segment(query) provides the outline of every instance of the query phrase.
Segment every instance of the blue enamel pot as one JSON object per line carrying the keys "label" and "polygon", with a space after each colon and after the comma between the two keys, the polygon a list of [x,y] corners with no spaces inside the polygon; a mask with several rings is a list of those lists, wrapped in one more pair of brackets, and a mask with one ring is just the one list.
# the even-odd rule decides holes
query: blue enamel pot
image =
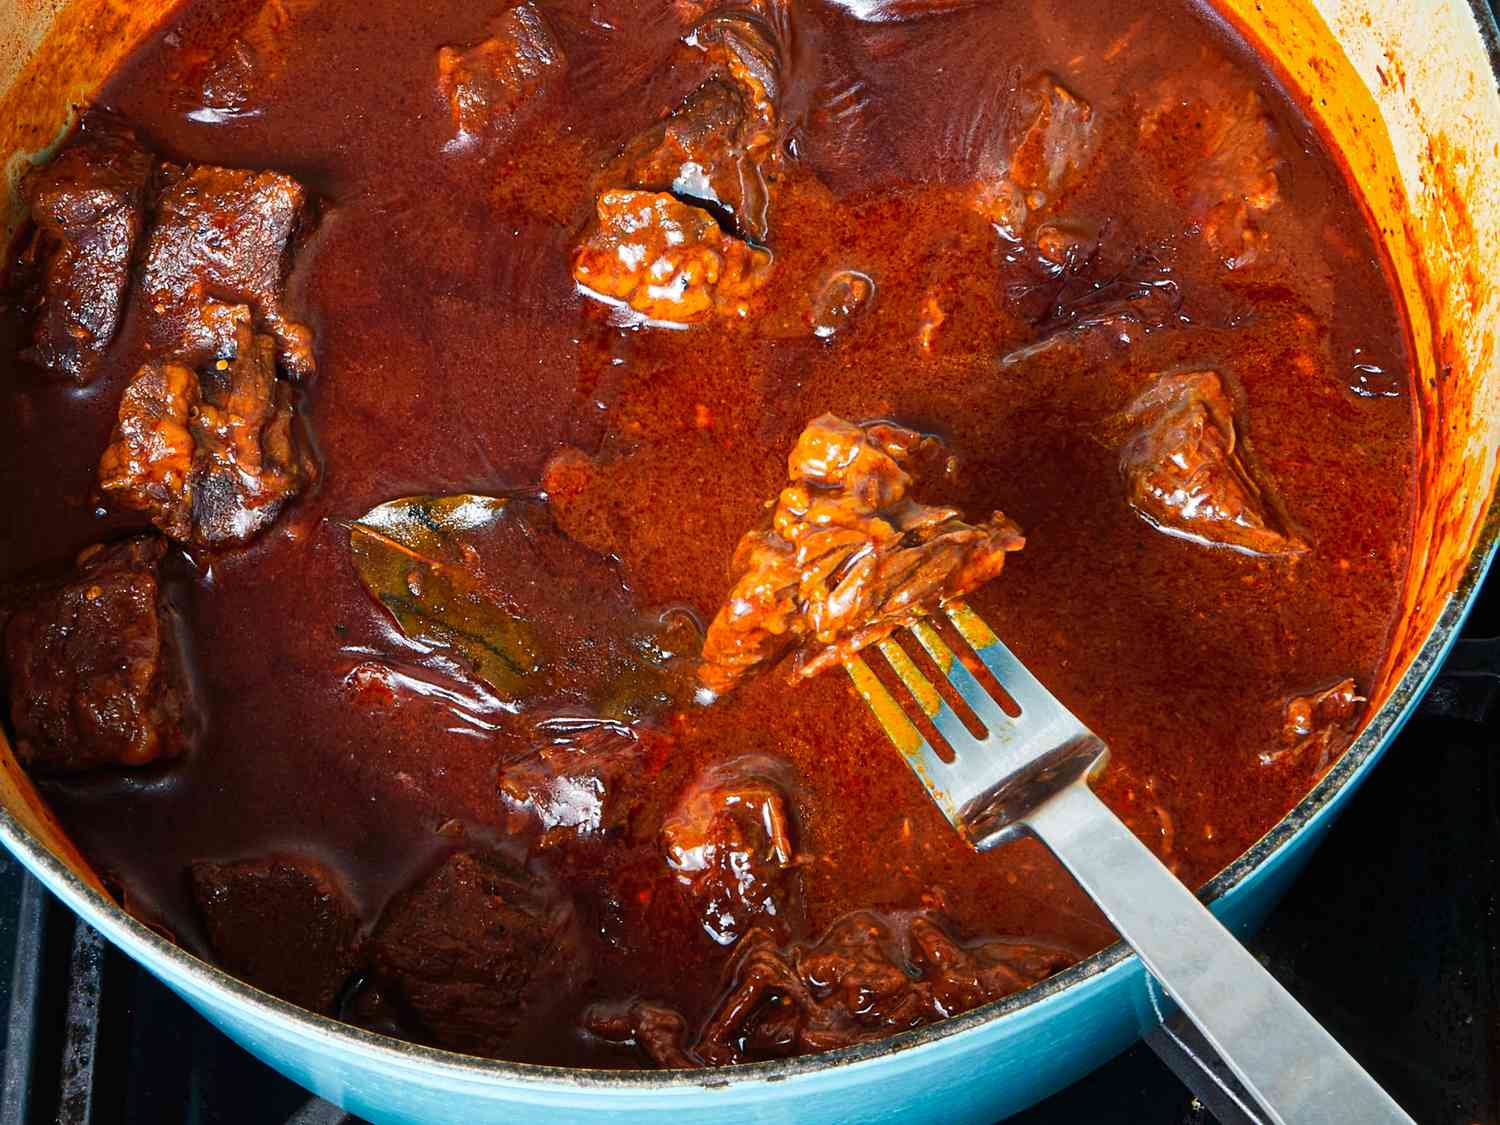
{"label": "blue enamel pot", "polygon": [[[1500,299],[1481,279],[1500,276],[1500,102],[1495,83],[1496,36],[1488,8],[1418,1],[1396,5],[1367,0],[1220,0],[1221,14],[1276,62],[1292,85],[1308,91],[1331,147],[1341,153],[1383,236],[1393,281],[1406,300],[1417,386],[1413,405],[1421,446],[1413,562],[1390,665],[1373,692],[1373,715],[1353,746],[1290,814],[1202,891],[1215,913],[1240,935],[1250,934],[1274,907],[1425,691],[1461,624],[1492,558],[1500,528],[1494,513],[1500,431]],[[106,895],[0,741],[0,841],[66,904],[249,1051],[317,1094],[378,1125],[409,1123],[731,1121],[992,1123],[1054,1092],[1126,1049],[1157,1017],[1145,972],[1119,944],[1028,990],[934,1026],[823,1055],[709,1071],[591,1072],[482,1060],[383,1038],[279,1002],[196,958],[133,919]],[[45,152],[117,62],[152,30],[175,0],[53,0],[0,6],[0,148],[9,158],[7,223],[17,220],[14,181],[23,157]]]}

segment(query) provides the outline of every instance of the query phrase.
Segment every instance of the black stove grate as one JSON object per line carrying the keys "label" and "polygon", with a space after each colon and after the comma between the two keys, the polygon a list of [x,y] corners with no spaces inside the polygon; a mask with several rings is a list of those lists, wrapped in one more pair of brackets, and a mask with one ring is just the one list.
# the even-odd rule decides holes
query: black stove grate
{"label": "black stove grate", "polygon": [[[1500,579],[1491,580],[1443,676],[1251,948],[1423,1125],[1500,1125],[1500,923],[1496,917],[1500,851]],[[0,1025],[5,1028],[0,1125],[361,1125],[357,1120],[295,1086],[231,1043],[169,991],[80,922],[8,857],[0,862]],[[1022,1125],[1203,1125],[1213,1120],[1147,1047],[1137,1046],[1084,1080],[1016,1119]]]}

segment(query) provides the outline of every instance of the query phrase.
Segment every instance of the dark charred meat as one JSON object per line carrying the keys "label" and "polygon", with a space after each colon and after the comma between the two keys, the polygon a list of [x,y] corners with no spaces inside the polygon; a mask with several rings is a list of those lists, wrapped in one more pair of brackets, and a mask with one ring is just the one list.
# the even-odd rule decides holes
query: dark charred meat
{"label": "dark charred meat", "polygon": [[459,851],[388,907],[370,943],[375,972],[414,1022],[431,1041],[461,1050],[494,1049],[529,1021],[545,1016],[549,1006],[562,1001],[581,969],[573,908],[546,883],[495,856]]}
{"label": "dark charred meat", "polygon": [[1168,533],[1205,544],[1225,546],[1259,555],[1298,555],[1308,548],[1304,541],[1285,526],[1262,486],[1254,478],[1239,447],[1232,401],[1219,374],[1210,370],[1161,375],[1126,411],[1138,426],[1122,448],[1121,463],[1131,505],[1150,523]]}
{"label": "dark charred meat", "polygon": [[284,309],[284,291],[297,241],[310,218],[306,191],[289,176],[199,165],[168,170],[169,183],[157,204],[140,285],[141,296],[152,320],[151,339],[169,357],[193,367],[223,356],[213,349],[218,341],[204,309],[211,304],[250,307],[257,327],[275,337],[279,362],[292,377],[305,378],[314,370],[311,331],[290,318]]}
{"label": "dark charred meat", "polygon": [[138,767],[180,755],[190,744],[193,724],[186,696],[186,680],[174,624],[165,605],[159,570],[166,546],[160,539],[151,537],[91,548],[83,553],[72,575],[56,588],[38,595],[14,613],[5,629],[5,653],[16,755],[28,769],[43,773],[73,773],[106,767]]}
{"label": "dark charred meat", "polygon": [[313,1011],[331,1013],[340,990],[358,964],[360,924],[357,913],[335,877],[319,863],[305,857],[281,856],[224,863],[198,861],[188,869],[192,892],[214,954],[226,968],[257,987]]}
{"label": "dark charred meat", "polygon": [[132,261],[143,227],[144,192],[155,162],[137,141],[133,131],[106,118],[97,118],[50,163],[29,173],[20,186],[35,229],[33,253],[42,271],[33,310],[32,345],[25,358],[48,370],[83,384],[91,381],[115,333],[124,309]]}
{"label": "dark charred meat", "polygon": [[924,505],[911,497],[913,461],[933,441],[900,426],[879,423],[861,427],[827,414],[804,429],[788,460],[789,485],[778,498],[770,530],[747,532],[734,553],[735,586],[708,630],[699,680],[714,693],[726,692],[754,668],[773,662],[795,646],[794,677],[813,676],[945,602],[962,597],[1000,573],[1006,553],[1020,549],[1025,542],[1015,524],[997,512],[981,525],[966,524],[955,509]]}
{"label": "dark charred meat", "polygon": [[252,332],[248,307],[219,307],[235,328],[231,350],[196,373],[177,363],[149,362],[126,387],[113,436],[100,461],[99,488],[118,506],[146,512],[164,533],[175,540],[208,546],[245,543],[267,529],[287,502],[311,483],[317,472],[294,418],[291,385],[276,377],[275,340]]}

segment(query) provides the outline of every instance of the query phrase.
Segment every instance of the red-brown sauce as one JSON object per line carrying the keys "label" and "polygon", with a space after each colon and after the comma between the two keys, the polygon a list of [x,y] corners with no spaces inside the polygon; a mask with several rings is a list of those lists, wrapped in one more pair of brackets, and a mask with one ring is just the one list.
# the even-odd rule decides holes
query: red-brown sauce
{"label": "red-brown sauce", "polygon": [[[382,502],[413,494],[536,492],[549,460],[569,446],[594,459],[585,523],[615,558],[636,607],[687,607],[707,623],[727,593],[734,545],[785,483],[787,452],[813,417],[886,418],[941,438],[960,466],[933,495],[978,519],[999,508],[1023,528],[1027,545],[970,601],[1035,673],[1112,748],[1104,796],[1190,885],[1207,880],[1275,822],[1315,781],[1321,755],[1261,756],[1284,743],[1287,702],[1351,678],[1367,691],[1388,641],[1409,546],[1412,429],[1402,322],[1359,204],[1320,139],[1262,63],[1194,5],[794,2],[783,81],[786,167],[766,238],[775,270],[749,320],[672,329],[630,324],[574,286],[569,251],[593,212],[601,168],[700,81],[683,37],[693,18],[667,0],[540,4],[568,60],[560,88],[501,144],[458,144],[433,63],[440,47],[483,39],[494,5],[346,0],[288,3],[271,65],[250,70],[241,101],[211,109],[183,73],[220,53],[259,6],[196,0],[110,80],[98,102],[131,123],[163,158],[290,173],[321,201],[317,232],[298,254],[288,304],[315,336],[317,371],[299,390],[322,464],[319,482],[250,547],[173,556],[174,601],[186,624],[203,736],[178,763],[45,782],[45,793],[80,846],[137,911],[199,950],[207,939],[189,893],[188,864],[286,852],[314,856],[350,888],[363,926],[462,838],[548,872],[572,899],[590,968],[563,1005],[504,1047],[514,1058],[631,1066],[638,1053],[577,1031],[586,1005],[648,996],[700,1022],[719,1000],[731,951],[708,936],[663,858],[661,825],[685,789],[715,764],[756,754],[789,771],[806,942],[852,909],[937,910],[957,937],[1021,937],[1084,956],[1113,938],[1099,913],[1035,844],[975,855],[948,827],[837,668],[792,687],[779,671],[748,678],[726,699],[660,716],[622,827],[542,842],[506,811],[496,774],[525,747],[529,721],[407,639],[365,591],[351,563],[348,524]],[[1100,228],[1110,256],[1169,277],[1180,300],[1167,321],[1121,345],[1091,335],[1015,357],[1053,327],[1022,292],[1037,274],[972,205],[975,177],[1022,81],[1051,72],[1093,107],[1100,147],[1061,213]],[[140,515],[103,514],[93,482],[125,383],[143,356],[133,308],[94,382],[80,390],[49,380],[17,358],[24,326],[13,311],[0,320],[1,579],[59,573],[83,546],[146,524]],[[1120,415],[1156,371],[1221,371],[1240,391],[1238,427],[1308,550],[1294,557],[1245,554],[1161,533],[1129,507],[1119,465]],[[1233,271],[1197,231],[1169,159],[1138,140],[1143,105],[1177,107],[1206,90],[1210,99],[1258,95],[1273,126],[1281,201],[1255,220],[1264,241],[1253,264]],[[792,329],[831,270],[866,274],[875,296],[831,338]],[[393,696],[365,690],[356,669],[374,663],[399,671]]]}

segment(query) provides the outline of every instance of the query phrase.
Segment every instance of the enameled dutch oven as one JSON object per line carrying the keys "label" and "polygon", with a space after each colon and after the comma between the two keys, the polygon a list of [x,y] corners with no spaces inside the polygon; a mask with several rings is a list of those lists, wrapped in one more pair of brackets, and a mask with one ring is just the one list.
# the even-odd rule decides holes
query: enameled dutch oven
{"label": "enameled dutch oven", "polygon": [[[1500,301],[1489,279],[1500,275],[1500,40],[1482,0],[1243,0],[1221,0],[1218,10],[1278,64],[1288,84],[1307,93],[1314,117],[1348,165],[1378,229],[1409,315],[1416,368],[1419,482],[1413,559],[1393,653],[1373,691],[1371,719],[1354,745],[1304,801],[1204,890],[1214,912],[1241,934],[1251,931],[1276,903],[1427,686],[1463,619],[1500,537],[1495,504],[1500,427]],[[248,1050],[322,1096],[375,1123],[614,1120],[989,1122],[1021,1109],[1092,1070],[1135,1040],[1154,1015],[1145,972],[1118,944],[1031,989],[945,1022],[876,1043],[804,1058],[701,1072],[601,1072],[480,1060],[383,1038],[300,1010],[259,992],[178,948],[126,914],[109,896],[45,808],[0,737],[0,840],[68,905]],[[0,153],[6,158],[5,232],[18,221],[15,179],[59,140],[106,75],[172,8],[176,0],[5,0],[0,6]]]}

